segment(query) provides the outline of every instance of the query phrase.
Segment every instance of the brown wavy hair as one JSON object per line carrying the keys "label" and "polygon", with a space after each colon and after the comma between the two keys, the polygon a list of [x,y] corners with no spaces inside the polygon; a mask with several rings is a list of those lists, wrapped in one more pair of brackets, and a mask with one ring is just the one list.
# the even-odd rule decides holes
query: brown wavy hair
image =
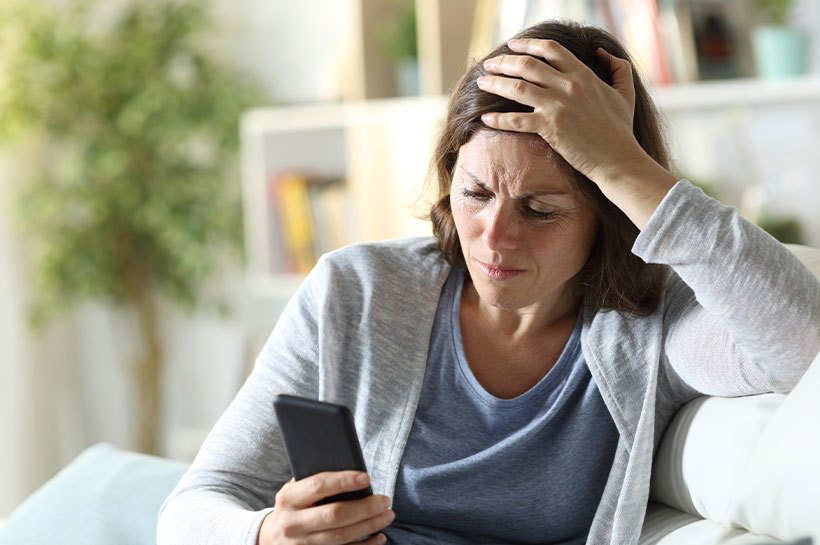
{"label": "brown wavy hair", "polygon": [[[552,152],[559,166],[567,172],[576,188],[592,205],[598,219],[599,227],[590,257],[578,276],[585,290],[586,303],[597,309],[625,311],[640,316],[651,314],[657,307],[665,275],[665,267],[646,263],[630,251],[640,231],[624,213],[603,195],[598,186],[572,167],[556,153]],[[485,125],[479,117],[486,112],[532,112],[532,108],[480,89],[476,83],[477,77],[488,74],[482,65],[486,59],[504,54],[515,55],[504,43],[469,67],[450,94],[446,121],[436,146],[431,166],[438,184],[436,200],[429,213],[434,233],[445,259],[453,265],[465,264],[450,205],[450,192],[459,149],[479,131],[499,131]],[[613,36],[601,29],[567,22],[545,21],[517,33],[516,38],[552,39],[560,43],[593,71],[602,80],[611,86],[612,78],[608,63],[600,59],[595,52],[600,47],[617,57],[632,61],[626,51]],[[632,73],[635,90],[635,110],[633,122],[633,132],[638,142],[648,155],[665,168],[669,167],[669,156],[660,117],[646,89],[638,76],[633,64]]]}

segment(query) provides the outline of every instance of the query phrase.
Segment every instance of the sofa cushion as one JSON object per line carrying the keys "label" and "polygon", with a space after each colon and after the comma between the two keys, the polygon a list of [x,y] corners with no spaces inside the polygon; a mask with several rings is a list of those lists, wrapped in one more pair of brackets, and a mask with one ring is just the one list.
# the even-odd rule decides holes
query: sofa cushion
{"label": "sofa cushion", "polygon": [[820,250],[806,246],[794,244],[786,244],[785,246],[803,262],[816,276],[820,277]]}
{"label": "sofa cushion", "polygon": [[157,514],[162,503],[180,478],[186,467],[183,463],[119,450],[107,444],[98,444],[83,452],[18,507],[0,531],[0,545],[153,545],[156,540]]}
{"label": "sofa cushion", "polygon": [[820,353],[811,367],[773,416],[759,438],[757,446],[743,469],[730,514],[733,521],[757,533],[764,533],[784,539],[792,539],[806,535],[812,536],[820,544],[820,425],[817,420],[820,413]]}
{"label": "sofa cushion", "polygon": [[658,451],[653,472],[651,495],[653,499],[693,516],[701,517],[728,527],[737,527],[787,540],[811,536],[820,544],[820,520],[817,507],[820,503],[820,431],[815,416],[820,414],[820,353],[811,367],[789,395],[769,394],[732,399],[720,398],[700,398],[683,407],[669,427]]}
{"label": "sofa cushion", "polygon": [[733,521],[730,513],[736,491],[745,477],[744,469],[770,419],[780,406],[786,396],[781,394],[764,394],[738,398],[701,397],[689,403],[680,410],[669,426],[657,453],[654,465],[651,486],[652,499],[694,516],[711,520],[729,526]]}
{"label": "sofa cushion", "polygon": [[[781,542],[770,537],[754,534],[741,529],[729,528],[715,522],[691,515],[663,505],[650,503],[647,512],[639,543],[639,545],[770,545]],[[811,545],[811,543],[803,543],[803,545]]]}

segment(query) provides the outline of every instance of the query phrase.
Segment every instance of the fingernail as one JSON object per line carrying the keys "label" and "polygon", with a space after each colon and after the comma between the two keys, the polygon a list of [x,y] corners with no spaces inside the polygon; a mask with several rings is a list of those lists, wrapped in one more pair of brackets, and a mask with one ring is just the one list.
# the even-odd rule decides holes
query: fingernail
{"label": "fingernail", "polygon": [[355,478],[355,483],[358,485],[366,486],[369,482],[369,476],[365,473],[363,473],[358,475]]}
{"label": "fingernail", "polygon": [[386,543],[387,539],[387,537],[383,534],[379,534],[377,541],[379,544],[383,545]]}
{"label": "fingernail", "polygon": [[524,40],[518,39],[511,39],[507,41],[507,45],[510,46],[514,46],[521,45],[523,41]]}
{"label": "fingernail", "polygon": [[481,115],[481,121],[485,123],[486,125],[491,119],[491,118],[490,114],[486,113]]}
{"label": "fingernail", "polygon": [[395,514],[392,510],[390,510],[386,512],[385,511],[384,518],[387,522],[394,520],[396,515]]}
{"label": "fingernail", "polygon": [[498,65],[498,63],[494,58],[492,59],[485,60],[483,64],[484,68],[489,69],[495,69]]}
{"label": "fingernail", "polygon": [[389,497],[385,496],[382,499],[382,504],[385,509],[389,508],[391,503],[391,499]]}
{"label": "fingernail", "polygon": [[481,76],[477,78],[476,83],[479,87],[487,85],[489,82],[489,78],[486,76]]}

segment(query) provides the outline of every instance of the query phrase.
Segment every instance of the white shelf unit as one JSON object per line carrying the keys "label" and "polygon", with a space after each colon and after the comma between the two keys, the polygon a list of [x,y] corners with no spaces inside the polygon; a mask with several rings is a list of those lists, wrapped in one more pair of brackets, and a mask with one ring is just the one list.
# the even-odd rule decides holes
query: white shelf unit
{"label": "white shelf unit", "polygon": [[354,209],[355,240],[372,240],[430,233],[427,223],[417,218],[419,201],[427,174],[427,163],[432,154],[433,140],[444,112],[444,96],[372,100],[339,104],[253,109],[244,114],[241,123],[242,182],[249,284],[271,296],[276,294],[278,284],[287,294],[298,276],[273,274],[277,269],[275,261],[276,241],[272,240],[270,209],[267,185],[275,172],[296,171],[345,179]]}
{"label": "white shelf unit", "polygon": [[820,101],[820,76],[816,75],[777,80],[741,79],[682,84],[656,88],[656,102],[666,114],[684,111],[718,109],[724,108],[769,106],[781,104],[814,103]]}
{"label": "white shelf unit", "polygon": [[265,276],[276,269],[277,241],[272,240],[271,223],[276,220],[271,215],[268,185],[271,177],[275,172],[287,170],[309,171],[313,174],[332,177],[344,175],[348,167],[346,147],[345,118],[341,109],[327,105],[309,107],[250,110],[243,115],[240,132],[241,146],[242,184],[248,268],[255,275]]}

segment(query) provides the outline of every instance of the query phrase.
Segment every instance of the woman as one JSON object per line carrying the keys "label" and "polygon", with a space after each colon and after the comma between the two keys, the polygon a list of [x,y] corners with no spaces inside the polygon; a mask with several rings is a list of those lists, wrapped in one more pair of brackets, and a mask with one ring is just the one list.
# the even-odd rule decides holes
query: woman
{"label": "woman", "polygon": [[[733,396],[791,389],[820,347],[820,286],[811,273],[770,237],[669,171],[656,113],[624,50],[606,32],[578,25],[543,23],[526,30],[469,70],[452,94],[447,120],[435,154],[440,199],[430,212],[436,238],[355,245],[321,258],[285,311],[244,387],[210,434],[199,455],[164,506],[159,523],[159,543],[342,544],[370,534],[367,543],[637,543],[647,502],[652,456],[666,425],[681,405],[700,394]],[[279,392],[343,403],[352,409],[370,473],[324,473],[292,483],[271,404]],[[360,500],[315,506],[325,497],[371,484],[376,495]]]}

